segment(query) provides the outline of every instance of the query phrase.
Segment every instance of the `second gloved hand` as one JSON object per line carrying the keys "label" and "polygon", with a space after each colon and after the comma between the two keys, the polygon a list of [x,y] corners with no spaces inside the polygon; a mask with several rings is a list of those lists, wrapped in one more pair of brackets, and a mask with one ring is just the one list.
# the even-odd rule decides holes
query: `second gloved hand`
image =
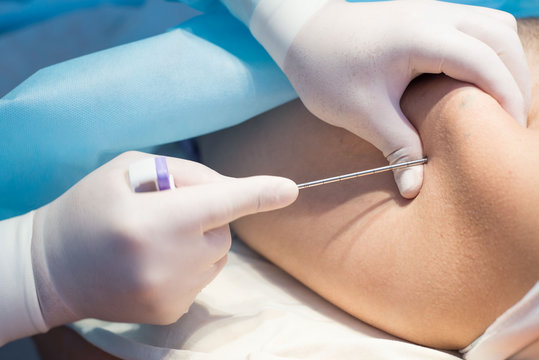
{"label": "second gloved hand", "polygon": [[40,303],[47,326],[51,327],[85,318],[95,318],[112,321],[160,324],[171,324],[186,312],[200,290],[210,282],[224,266],[231,243],[231,237],[228,223],[244,215],[276,209],[288,205],[294,201],[298,193],[296,185],[290,180],[278,177],[260,176],[240,179],[225,177],[198,163],[168,157],[168,168],[176,183],[177,189],[157,192],[135,193],[131,190],[127,177],[128,165],[150,156],[142,153],[126,153],[106,164],[83,179],[58,199],[35,212],[32,244],[33,264]]}
{"label": "second gloved hand", "polygon": [[[261,0],[250,21],[250,30],[282,68],[307,108],[328,123],[345,128],[368,141],[381,150],[391,164],[423,158],[420,137],[399,108],[401,96],[412,79],[423,73],[444,73],[451,77],[472,83],[493,96],[516,120],[525,126],[530,98],[530,87],[527,63],[516,29],[516,21],[512,15],[497,10],[435,1],[393,1],[353,3],[342,0]],[[422,166],[396,171],[395,178],[402,196],[411,198],[417,195],[422,185]]]}

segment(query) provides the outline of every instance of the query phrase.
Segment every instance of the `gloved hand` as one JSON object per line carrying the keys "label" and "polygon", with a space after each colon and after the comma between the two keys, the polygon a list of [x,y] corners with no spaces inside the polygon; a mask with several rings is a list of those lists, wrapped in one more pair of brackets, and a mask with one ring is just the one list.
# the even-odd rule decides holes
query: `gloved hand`
{"label": "gloved hand", "polygon": [[126,153],[106,164],[83,179],[58,199],[36,211],[32,242],[33,264],[40,303],[46,323],[50,327],[85,318],[97,318],[111,321],[168,324],[175,321],[186,312],[200,290],[212,280],[224,266],[231,241],[228,223],[244,215],[276,209],[291,204],[299,194],[296,185],[288,179],[264,176],[237,179],[223,176],[200,164],[180,159],[168,158],[168,167],[176,183],[177,189],[158,192],[134,193],[128,184],[127,171],[129,164],[149,156],[142,153]]}
{"label": "gloved hand", "polygon": [[[494,97],[516,120],[525,126],[530,99],[530,89],[528,69],[524,53],[516,31],[516,21],[512,15],[497,10],[435,1],[394,1],[354,3],[341,0],[260,0],[250,20],[250,30],[284,71],[307,108],[328,123],[345,128],[370,142],[384,153],[391,164],[423,158],[421,142],[417,132],[401,112],[399,101],[410,80],[422,73],[444,73],[456,79],[473,83]],[[401,194],[407,198],[416,197],[422,185],[423,169],[418,166],[395,171],[395,178]]]}

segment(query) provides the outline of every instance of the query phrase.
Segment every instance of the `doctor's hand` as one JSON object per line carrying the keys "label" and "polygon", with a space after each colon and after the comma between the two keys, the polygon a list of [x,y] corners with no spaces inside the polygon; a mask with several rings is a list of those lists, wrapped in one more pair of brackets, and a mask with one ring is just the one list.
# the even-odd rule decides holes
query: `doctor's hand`
{"label": "doctor's hand", "polygon": [[141,153],[125,153],[91,173],[55,201],[36,211],[32,243],[33,263],[39,298],[45,320],[50,327],[75,321],[84,318],[95,318],[112,321],[160,324],[173,323],[186,312],[198,293],[213,279],[224,266],[231,241],[229,222],[246,215],[280,208],[290,204],[297,198],[298,190],[294,182],[284,178],[265,176],[242,178],[225,177],[198,163],[167,157],[168,168],[176,183],[177,189],[157,192],[135,193],[130,188],[127,173],[130,164],[151,156]]}
{"label": "doctor's hand", "polygon": [[[498,10],[433,1],[392,1],[355,3],[342,0],[262,0],[251,17],[250,30],[282,68],[307,108],[317,116],[331,124],[345,128],[368,141],[381,150],[391,164],[424,157],[420,139],[415,129],[405,117],[400,108],[400,98],[411,80],[422,73],[444,73],[451,77],[472,83],[491,95],[521,124],[525,126],[530,99],[530,88],[527,62],[517,33],[516,22],[512,15]],[[423,169],[419,166],[397,171],[395,178],[401,194],[407,198],[416,197],[422,185]]]}

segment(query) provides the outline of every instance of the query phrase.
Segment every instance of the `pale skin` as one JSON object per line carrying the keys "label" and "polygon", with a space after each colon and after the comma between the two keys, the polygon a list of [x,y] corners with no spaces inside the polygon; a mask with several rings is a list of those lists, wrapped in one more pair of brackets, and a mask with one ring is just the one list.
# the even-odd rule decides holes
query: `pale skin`
{"label": "pale skin", "polygon": [[[442,77],[425,78],[412,85],[402,100],[401,106],[420,134],[429,163],[425,167],[423,189],[415,200],[405,200],[400,196],[390,173],[310,189],[302,190],[296,203],[286,209],[243,218],[233,224],[233,228],[247,244],[340,308],[381,329],[410,341],[437,348],[460,349],[471,343],[501,314],[518,301],[539,279],[539,189],[539,169],[534,165],[539,163],[539,51],[536,44],[538,27],[530,22],[522,35],[532,76],[532,104],[527,129],[521,126],[491,97],[475,87]],[[321,122],[296,101],[285,105],[240,126],[202,138],[200,142],[205,164],[227,175],[242,176],[264,173],[289,177],[298,183],[384,165],[386,160],[378,150],[350,133]]]}

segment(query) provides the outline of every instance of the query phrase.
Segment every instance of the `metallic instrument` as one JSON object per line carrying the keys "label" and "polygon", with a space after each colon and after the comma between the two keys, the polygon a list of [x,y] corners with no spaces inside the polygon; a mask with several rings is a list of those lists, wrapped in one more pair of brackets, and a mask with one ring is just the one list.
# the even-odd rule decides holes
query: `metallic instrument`
{"label": "metallic instrument", "polygon": [[428,158],[424,158],[422,159],[416,160],[395,164],[357,172],[347,174],[328,178],[312,181],[300,184],[297,185],[299,190],[303,189],[331,183],[360,177],[375,174],[392,170],[397,169],[426,164],[428,162]]}

